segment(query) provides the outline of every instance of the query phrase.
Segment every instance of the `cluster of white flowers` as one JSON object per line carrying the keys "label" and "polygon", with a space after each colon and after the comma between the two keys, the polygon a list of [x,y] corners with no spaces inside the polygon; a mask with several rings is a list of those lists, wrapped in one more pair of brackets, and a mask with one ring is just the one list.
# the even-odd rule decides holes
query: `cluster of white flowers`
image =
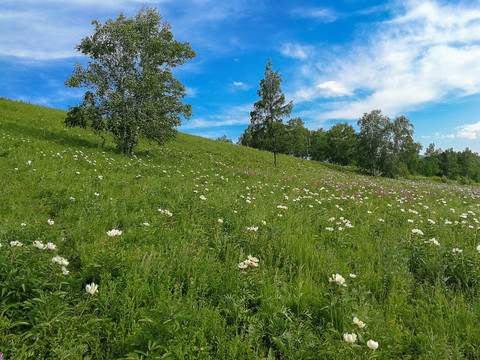
{"label": "cluster of white flowers", "polygon": [[67,270],[66,266],[70,265],[69,264],[68,260],[58,255],[54,257],[50,260],[54,263],[56,263],[62,266],[61,270],[62,270],[63,275],[65,275],[65,276],[69,274],[69,270]]}
{"label": "cluster of white flowers", "polygon": [[428,241],[425,241],[425,243],[429,243],[437,246],[440,246],[440,244],[435,238],[431,238],[433,239],[429,239]]}
{"label": "cluster of white flowers", "polygon": [[108,236],[113,237],[119,236],[122,235],[122,231],[117,229],[113,229],[111,230],[110,230],[106,232]]}
{"label": "cluster of white flowers", "polygon": [[287,206],[279,205],[276,207],[279,209],[287,210],[289,208]]}
{"label": "cluster of white flowers", "polygon": [[245,270],[250,267],[258,267],[259,259],[250,255],[248,255],[247,259],[237,265],[239,269]]}
{"label": "cluster of white flowers", "polygon": [[464,250],[457,248],[452,249],[452,252],[455,253],[462,253],[463,251]]}
{"label": "cluster of white flowers", "polygon": [[21,247],[24,245],[19,241],[10,241],[10,246],[13,247]]}
{"label": "cluster of white flowers", "polygon": [[47,222],[49,225],[54,225],[55,221],[54,223],[54,220],[48,219]]}
{"label": "cluster of white flowers", "polygon": [[338,284],[340,286],[346,287],[347,285],[345,279],[342,275],[338,274],[332,274],[332,276],[333,277],[329,278],[329,282],[334,282]]}
{"label": "cluster of white flowers", "polygon": [[[343,336],[344,341],[352,345],[354,345],[357,341],[357,335],[354,333],[344,333]],[[375,340],[369,339],[366,344],[368,348],[374,350],[378,349],[379,345],[378,342],[374,341]],[[363,328],[367,325],[356,317],[354,317],[353,320],[353,324],[357,326],[359,328]]]}
{"label": "cluster of white flowers", "polygon": [[417,235],[423,236],[424,234],[422,230],[418,229],[413,229],[411,230],[412,234]]}
{"label": "cluster of white flowers", "polygon": [[54,257],[50,260],[54,263],[56,263],[63,266],[68,266],[69,264],[68,260],[58,255]]}
{"label": "cluster of white flowers", "polygon": [[245,227],[246,230],[249,231],[257,232],[258,231],[258,227],[252,226],[250,227]]}
{"label": "cluster of white flowers", "polygon": [[222,224],[224,222],[223,219],[219,218],[218,220],[217,218],[217,222],[220,224]]}
{"label": "cluster of white flowers", "polygon": [[476,248],[476,249],[480,254],[480,243]]}
{"label": "cluster of white flowers", "polygon": [[171,217],[174,215],[168,210],[164,210],[159,208],[158,211],[163,214],[164,214],[169,217]]}
{"label": "cluster of white flowers", "polygon": [[51,250],[56,250],[56,245],[50,242],[49,242],[46,244],[45,245],[42,241],[36,240],[33,242],[33,246],[37,248],[42,250],[46,249]]}
{"label": "cluster of white flowers", "polygon": [[204,195],[200,195],[199,199],[200,198],[202,200],[206,200],[206,197]]}

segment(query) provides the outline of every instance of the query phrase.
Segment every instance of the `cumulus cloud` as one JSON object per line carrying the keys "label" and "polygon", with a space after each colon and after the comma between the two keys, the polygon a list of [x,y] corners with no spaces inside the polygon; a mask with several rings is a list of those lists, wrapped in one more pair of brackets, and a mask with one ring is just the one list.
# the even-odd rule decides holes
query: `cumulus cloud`
{"label": "cumulus cloud", "polygon": [[332,97],[349,95],[352,93],[347,89],[346,89],[344,85],[335,81],[327,81],[317,85],[317,88],[320,89],[323,95],[328,97]]}
{"label": "cumulus cloud", "polygon": [[233,82],[233,85],[237,87],[240,87],[244,85],[244,83],[242,82]]}
{"label": "cumulus cloud", "polygon": [[472,124],[463,125],[457,128],[459,129],[459,130],[457,134],[457,137],[461,138],[474,139],[480,138],[480,120],[478,123]]}

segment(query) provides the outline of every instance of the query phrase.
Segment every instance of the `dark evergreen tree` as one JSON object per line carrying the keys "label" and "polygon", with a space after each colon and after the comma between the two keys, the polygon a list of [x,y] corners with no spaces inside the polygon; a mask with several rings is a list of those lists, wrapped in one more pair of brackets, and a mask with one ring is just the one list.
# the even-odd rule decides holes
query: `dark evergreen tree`
{"label": "dark evergreen tree", "polygon": [[274,152],[274,164],[277,165],[277,153],[281,150],[279,139],[285,130],[283,120],[285,117],[289,117],[293,107],[293,102],[285,103],[285,98],[280,87],[282,80],[277,71],[273,71],[271,62],[269,58],[265,71],[265,77],[260,83],[260,88],[256,93],[261,99],[254,104],[254,109],[251,113],[251,124],[253,125],[252,132],[253,138],[257,137],[260,146],[258,148]]}

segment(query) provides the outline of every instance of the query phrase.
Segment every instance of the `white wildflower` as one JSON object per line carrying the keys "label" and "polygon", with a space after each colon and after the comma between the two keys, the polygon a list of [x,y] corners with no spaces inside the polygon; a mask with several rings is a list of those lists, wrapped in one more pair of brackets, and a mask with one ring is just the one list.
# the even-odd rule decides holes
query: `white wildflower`
{"label": "white wildflower", "polygon": [[437,246],[440,246],[440,244],[435,238],[431,238],[433,239],[429,239],[428,241],[425,241],[425,243],[429,243]]}
{"label": "white wildflower", "polygon": [[13,247],[21,247],[24,245],[19,241],[10,241],[10,246]]}
{"label": "white wildflower", "polygon": [[376,350],[377,349],[379,345],[378,342],[375,341],[371,339],[367,341],[367,347],[368,347],[373,350]]}
{"label": "white wildflower", "polygon": [[33,245],[34,247],[42,250],[46,248],[46,244],[45,246],[42,241],[36,240],[33,243]]}
{"label": "white wildflower", "polygon": [[94,283],[90,283],[92,284],[87,284],[85,288],[87,293],[94,295],[96,293],[98,293],[98,285]]}
{"label": "white wildflower", "polygon": [[357,339],[357,335],[353,333],[352,334],[346,333],[343,334],[344,341],[345,341],[350,344],[354,344],[355,343]]}
{"label": "white wildflower", "polygon": [[159,208],[158,211],[163,214],[164,214],[169,217],[171,217],[174,215],[168,210],[164,210]]}
{"label": "white wildflower", "polygon": [[353,324],[357,326],[359,327],[357,328],[363,328],[367,325],[362,321],[360,320],[356,317],[354,317],[353,320]]}
{"label": "white wildflower", "polygon": [[107,235],[111,237],[114,237],[122,235],[122,231],[117,229],[114,229],[107,231]]}
{"label": "white wildflower", "polygon": [[54,220],[48,219],[47,222],[49,225],[54,225],[55,221],[54,223]]}
{"label": "white wildflower", "polygon": [[239,268],[243,270],[248,268],[249,265],[244,261],[245,262],[242,262],[237,265],[238,267]]}
{"label": "white wildflower", "polygon": [[422,235],[420,236],[424,235],[423,231],[422,231],[419,229],[413,229],[411,230],[412,234],[417,235]]}
{"label": "white wildflower", "polygon": [[342,286],[346,287],[347,285],[345,280],[343,276],[339,274],[332,274],[332,276],[333,277],[329,278],[329,282],[334,282],[341,286]]}

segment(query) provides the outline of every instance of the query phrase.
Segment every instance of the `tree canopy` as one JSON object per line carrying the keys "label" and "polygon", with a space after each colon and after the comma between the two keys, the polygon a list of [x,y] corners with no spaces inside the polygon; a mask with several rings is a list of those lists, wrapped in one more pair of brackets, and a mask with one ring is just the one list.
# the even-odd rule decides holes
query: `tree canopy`
{"label": "tree canopy", "polygon": [[260,140],[260,148],[274,152],[274,163],[277,164],[277,154],[279,151],[279,142],[278,138],[283,129],[283,118],[289,117],[293,107],[293,102],[285,103],[285,97],[280,87],[282,80],[277,71],[273,71],[270,59],[269,58],[265,70],[265,78],[260,81],[260,88],[256,93],[261,99],[254,104],[254,109],[251,113],[252,136]]}
{"label": "tree canopy", "polygon": [[181,43],[174,40],[169,23],[163,20],[156,8],[143,7],[134,18],[127,18],[122,14],[115,20],[109,19],[103,25],[98,21],[91,22],[95,27],[94,34],[83,39],[76,49],[91,58],[86,67],[77,62],[72,74],[65,83],[68,87],[88,88],[81,104],[70,109],[65,121],[68,126],[92,127],[96,132],[102,135],[106,132],[112,133],[116,146],[128,155],[132,154],[141,137],[154,141],[161,145],[176,134],[175,127],[180,125],[183,118],[188,119],[192,114],[191,105],[182,103],[181,99],[186,96],[185,87],[173,76],[171,69],[181,65],[196,56],[189,43]]}

